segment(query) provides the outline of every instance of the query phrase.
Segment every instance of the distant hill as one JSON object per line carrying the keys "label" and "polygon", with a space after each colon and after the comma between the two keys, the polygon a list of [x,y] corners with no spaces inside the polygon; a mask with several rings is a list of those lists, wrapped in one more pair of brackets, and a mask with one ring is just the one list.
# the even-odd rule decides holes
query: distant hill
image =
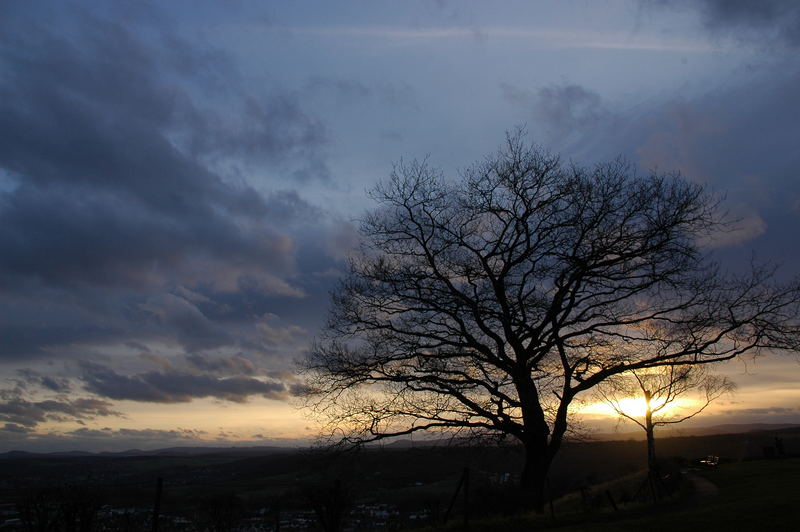
{"label": "distant hill", "polygon": [[277,453],[297,451],[297,448],[270,446],[228,447],[194,447],[188,446],[149,450],[132,449],[118,452],[101,452],[73,451],[38,453],[16,450],[0,453],[0,459],[9,459],[43,457],[106,457],[165,456],[175,457],[184,456],[218,455],[235,456],[260,456]]}
{"label": "distant hill", "polygon": [[[776,424],[762,423],[753,423],[749,424],[722,424],[710,426],[675,428],[670,429],[664,428],[656,428],[656,437],[708,436],[713,435],[740,434],[769,431],[780,431],[788,429],[800,429],[800,424],[780,423]],[[605,441],[630,440],[645,440],[645,434],[643,430],[634,431],[599,433],[594,433],[588,436],[588,440]]]}
{"label": "distant hill", "polygon": [[[45,457],[156,457],[160,456],[172,457],[206,456],[221,455],[245,458],[297,451],[301,448],[272,446],[214,447],[184,446],[149,450],[132,449],[118,452],[91,452],[78,450],[46,453],[38,453],[19,450],[14,450],[0,454],[0,459],[11,459]],[[800,424],[783,423],[783,424],[754,423],[750,424],[723,424],[708,426],[668,429],[662,428],[656,432],[658,438],[678,438],[688,436],[704,436],[751,433],[756,432],[783,431],[795,429],[800,430]],[[453,442],[449,439],[401,439],[368,445],[368,448],[403,449],[414,448],[445,447]],[[644,430],[635,431],[595,433],[588,434],[584,439],[590,441],[605,442],[635,440],[645,440]]]}
{"label": "distant hill", "polygon": [[136,449],[115,453],[97,453],[101,455],[126,456],[187,456],[206,455],[223,454],[227,456],[242,456],[270,454],[279,452],[296,451],[296,448],[272,446],[224,447],[201,447],[185,446],[151,450],[140,450]]}

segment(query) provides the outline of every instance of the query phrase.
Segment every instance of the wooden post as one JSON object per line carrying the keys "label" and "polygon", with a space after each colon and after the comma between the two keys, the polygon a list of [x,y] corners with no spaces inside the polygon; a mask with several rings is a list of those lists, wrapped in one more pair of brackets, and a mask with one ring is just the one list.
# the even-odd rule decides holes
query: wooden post
{"label": "wooden post", "polygon": [[468,529],[469,523],[469,468],[465,467],[463,472],[464,484],[464,527]]}
{"label": "wooden post", "polygon": [[163,485],[163,481],[162,477],[157,477],[156,492],[153,512],[152,521],[152,526],[151,528],[152,532],[158,532],[158,526],[160,515],[160,509],[162,493]]}
{"label": "wooden post", "polygon": [[611,505],[615,512],[619,511],[617,506],[610,490],[606,490],[606,494],[609,501]]}
{"label": "wooden post", "polygon": [[[449,518],[451,512],[457,500],[460,491],[464,483],[465,479],[464,473],[462,473],[455,491],[452,496],[451,500],[444,517],[444,524],[446,524]],[[467,470],[465,467],[465,471]]]}

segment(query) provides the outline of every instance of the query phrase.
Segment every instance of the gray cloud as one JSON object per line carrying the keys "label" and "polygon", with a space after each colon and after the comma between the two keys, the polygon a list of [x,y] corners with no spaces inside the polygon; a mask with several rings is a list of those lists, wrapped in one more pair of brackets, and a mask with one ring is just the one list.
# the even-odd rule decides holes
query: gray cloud
{"label": "gray cloud", "polygon": [[70,392],[71,386],[69,380],[62,377],[44,375],[36,371],[29,369],[21,369],[16,372],[22,378],[17,382],[23,387],[36,386],[48,391],[62,393]]}
{"label": "gray cloud", "polygon": [[337,101],[341,103],[356,103],[372,96],[372,90],[363,83],[356,80],[340,79],[332,79],[315,76],[306,82],[305,86],[305,90],[312,93],[332,94]]}
{"label": "gray cloud", "polygon": [[169,430],[157,429],[126,429],[128,428],[114,429],[106,428],[98,429],[80,428],[68,433],[69,436],[85,438],[107,439],[121,437],[144,440],[175,441],[195,440],[200,437],[207,433],[204,431],[188,429],[173,429]]}
{"label": "gray cloud", "polygon": [[[800,135],[800,125],[791,111],[799,105],[800,69],[784,69],[765,65],[748,72],[738,83],[719,87],[709,93],[691,98],[672,97],[629,108],[603,110],[603,105],[589,89],[576,87],[549,90],[546,95],[524,91],[508,98],[533,113],[543,106],[551,111],[540,114],[544,121],[532,123],[532,128],[564,134],[550,136],[550,144],[556,149],[585,164],[611,159],[622,155],[638,163],[642,170],[679,171],[692,180],[703,183],[726,195],[725,207],[734,223],[735,230],[718,236],[707,243],[714,248],[733,248],[747,242],[762,254],[791,267],[797,264],[798,257],[786,243],[793,240],[792,228],[796,226],[800,199],[800,182],[797,178],[800,156],[795,144]],[[750,250],[730,249],[719,256],[730,260],[734,254]],[[601,109],[582,115],[579,109]]]}
{"label": "gray cloud", "polygon": [[25,434],[31,432],[31,429],[27,427],[11,423],[5,423],[0,432],[5,431],[10,432],[8,433]]}
{"label": "gray cloud", "polygon": [[196,115],[192,123],[192,150],[204,158],[231,157],[258,164],[266,162],[277,164],[280,169],[289,171],[296,180],[303,182],[314,180],[329,180],[331,176],[325,158],[325,149],[329,135],[325,126],[320,120],[304,110],[301,104],[299,95],[283,91],[276,91],[266,98],[260,100],[252,97],[244,97],[235,119],[225,114],[208,113],[204,116]]}
{"label": "gray cloud", "polygon": [[792,407],[788,407],[772,406],[773,407],[754,408],[732,409],[719,412],[724,415],[739,416],[767,416],[772,415],[795,414],[798,410]]}
{"label": "gray cloud", "polygon": [[533,121],[533,126],[542,130],[555,142],[561,142],[578,134],[582,131],[606,122],[610,119],[610,114],[603,104],[602,100],[598,94],[582,86],[575,84],[564,84],[542,87],[535,91],[519,88],[503,82],[500,87],[504,97],[511,104],[524,110]]}
{"label": "gray cloud", "polygon": [[159,403],[175,403],[188,402],[196,398],[210,397],[238,403],[246,402],[250,396],[258,395],[271,399],[284,400],[288,398],[288,392],[284,383],[239,376],[223,378],[206,374],[199,374],[177,371],[149,372],[128,376],[119,374],[110,368],[93,363],[84,362],[82,379],[87,390],[100,396],[112,399]]}
{"label": "gray cloud", "polygon": [[706,27],[711,30],[733,36],[739,39],[746,38],[759,41],[759,44],[773,45],[779,41],[793,47],[800,45],[800,4],[794,0],[645,0],[645,4],[693,9],[699,12]]}
{"label": "gray cloud", "polygon": [[303,89],[309,95],[332,99],[336,104],[356,105],[363,109],[364,103],[371,100],[395,107],[418,110],[417,94],[413,87],[407,83],[394,83],[386,81],[382,81],[375,83],[366,83],[352,79],[340,79],[315,76],[307,81]]}
{"label": "gray cloud", "polygon": [[139,309],[156,322],[158,327],[164,327],[173,332],[175,339],[188,350],[208,349],[228,345],[233,343],[231,336],[222,325],[211,320],[194,304],[186,299],[172,294],[158,294],[139,305]]}
{"label": "gray cloud", "polygon": [[[193,107],[186,93],[157,84],[158,69],[120,28],[102,30],[97,46],[83,43],[85,48],[46,39],[44,46],[26,45],[27,55],[7,51],[4,58],[10,72],[0,93],[5,104],[0,107],[0,130],[6,132],[0,143],[0,163],[17,186],[2,198],[4,270],[12,274],[36,275],[45,280],[143,284],[156,277],[142,268],[156,260],[163,269],[187,267],[187,256],[205,250],[214,257],[224,253],[242,256],[280,268],[287,250],[284,237],[268,227],[268,205],[251,187],[229,185],[199,162],[176,149],[171,136],[171,117]],[[242,231],[242,221],[247,221],[256,231]],[[273,122],[278,130],[290,129],[290,124]]]}
{"label": "gray cloud", "polygon": [[792,241],[791,229],[797,225],[797,214],[792,207],[800,197],[800,182],[796,169],[800,167],[800,155],[794,146],[800,135],[800,125],[787,110],[796,108],[800,100],[796,89],[800,84],[800,72],[763,71],[738,86],[719,90],[697,100],[667,102],[629,120],[626,128],[617,128],[615,135],[619,151],[625,146],[634,153],[644,167],[680,170],[691,179],[704,182],[727,194],[727,205],[734,217],[740,219],[738,237],[757,239],[761,252],[777,261],[791,262],[796,256],[786,243]]}
{"label": "gray cloud", "polygon": [[737,392],[755,394],[768,390],[792,389],[797,384],[797,375],[800,370],[800,360],[784,357],[762,355],[755,357],[748,356],[721,366],[720,371],[724,371],[724,375],[728,377],[737,383]]}
{"label": "gray cloud", "polygon": [[250,376],[256,374],[258,370],[255,364],[250,360],[239,355],[218,357],[205,356],[198,354],[189,354],[186,358],[195,368],[206,372],[227,375],[246,375]]}
{"label": "gray cloud", "polygon": [[24,427],[32,428],[48,420],[59,421],[70,420],[75,421],[89,420],[97,417],[120,416],[120,413],[112,409],[112,404],[107,401],[95,398],[86,398],[68,399],[64,398],[40,400],[30,400],[26,398],[17,390],[2,390],[0,394],[0,422],[5,422]]}

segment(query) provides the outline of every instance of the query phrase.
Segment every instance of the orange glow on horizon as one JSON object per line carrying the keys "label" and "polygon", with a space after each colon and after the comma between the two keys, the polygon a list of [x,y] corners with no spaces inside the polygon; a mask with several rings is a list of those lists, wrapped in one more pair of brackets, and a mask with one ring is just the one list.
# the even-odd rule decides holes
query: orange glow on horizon
{"label": "orange glow on horizon", "polygon": [[[690,408],[698,404],[696,400],[680,398],[662,407],[663,401],[658,401],[654,400],[652,404],[653,409],[659,409],[654,412],[654,418],[677,415],[682,410],[686,408]],[[646,403],[644,397],[628,397],[620,400],[617,404],[617,408],[629,416],[636,418],[643,418],[646,413]],[[586,415],[609,417],[619,417],[620,415],[610,403],[599,401],[579,408],[576,413]]]}

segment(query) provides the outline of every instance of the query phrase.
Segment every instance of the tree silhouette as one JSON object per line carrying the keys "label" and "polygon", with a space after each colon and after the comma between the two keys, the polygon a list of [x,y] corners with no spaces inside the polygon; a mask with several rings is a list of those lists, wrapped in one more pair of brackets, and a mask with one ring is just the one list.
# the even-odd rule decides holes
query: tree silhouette
{"label": "tree silhouette", "polygon": [[[647,444],[647,458],[648,470],[651,481],[658,479],[659,471],[655,448],[655,427],[680,423],[696,416],[705,410],[710,403],[725,394],[732,393],[736,386],[728,378],[708,373],[705,367],[696,365],[673,365],[645,370],[633,371],[608,380],[597,388],[599,396],[616,411],[620,417],[633,422],[645,431]],[[699,403],[690,407],[677,407],[675,401],[693,392],[699,392],[701,399]],[[632,411],[624,406],[625,401],[632,398],[641,398],[644,402],[644,411],[640,413]]]}
{"label": "tree silhouette", "polygon": [[765,348],[798,349],[798,282],[782,285],[772,281],[772,269],[755,267],[747,276],[726,276],[705,259],[697,243],[720,227],[716,200],[701,187],[673,174],[638,176],[621,160],[588,169],[560,163],[559,158],[527,145],[521,132],[508,135],[504,149],[461,172],[459,179],[449,180],[425,161],[396,165],[389,179],[372,192],[379,207],[365,216],[360,227],[363,244],[333,295],[328,324],[305,360],[308,404],[325,420],[325,432],[340,443],[355,444],[422,431],[515,438],[524,446],[526,459],[520,482],[536,509],[542,510],[547,472],[569,428],[569,406],[577,396],[618,374],[677,364],[707,364]]}

